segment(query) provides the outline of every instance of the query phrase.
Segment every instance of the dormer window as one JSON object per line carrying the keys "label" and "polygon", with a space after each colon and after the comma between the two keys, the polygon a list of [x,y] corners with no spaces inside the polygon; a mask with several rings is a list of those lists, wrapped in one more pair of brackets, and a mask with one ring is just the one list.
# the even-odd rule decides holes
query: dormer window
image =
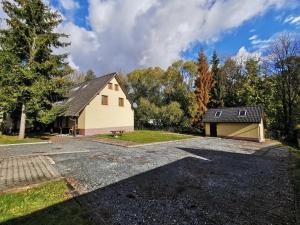
{"label": "dormer window", "polygon": [[215,117],[218,118],[221,116],[222,112],[223,111],[218,111],[215,113]]}
{"label": "dormer window", "polygon": [[72,97],[68,99],[67,102],[67,103],[71,102],[74,98],[75,97]]}
{"label": "dormer window", "polygon": [[71,90],[74,91],[75,91],[79,89],[81,87],[75,87]]}
{"label": "dormer window", "polygon": [[246,116],[247,112],[247,110],[239,110],[239,116],[242,117]]}

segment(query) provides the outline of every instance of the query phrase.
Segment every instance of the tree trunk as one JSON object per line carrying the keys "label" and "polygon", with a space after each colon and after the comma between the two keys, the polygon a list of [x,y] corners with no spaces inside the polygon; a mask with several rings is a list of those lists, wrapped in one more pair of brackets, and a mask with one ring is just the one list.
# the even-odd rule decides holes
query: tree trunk
{"label": "tree trunk", "polygon": [[22,105],[21,118],[20,123],[19,134],[18,139],[20,140],[24,139],[25,135],[26,119],[25,109],[25,105],[23,103]]}

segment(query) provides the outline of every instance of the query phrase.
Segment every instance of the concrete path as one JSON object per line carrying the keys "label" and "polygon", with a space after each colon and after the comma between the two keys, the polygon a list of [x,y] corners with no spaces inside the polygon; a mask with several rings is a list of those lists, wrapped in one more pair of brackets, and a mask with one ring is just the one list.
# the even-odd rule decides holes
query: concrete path
{"label": "concrete path", "polygon": [[41,156],[35,155],[37,156],[24,156],[14,157],[0,158],[0,192],[5,191],[12,188],[17,188],[17,187],[30,185],[42,182],[56,178],[59,178],[60,176],[59,172],[51,165],[51,161],[48,157],[39,155]]}

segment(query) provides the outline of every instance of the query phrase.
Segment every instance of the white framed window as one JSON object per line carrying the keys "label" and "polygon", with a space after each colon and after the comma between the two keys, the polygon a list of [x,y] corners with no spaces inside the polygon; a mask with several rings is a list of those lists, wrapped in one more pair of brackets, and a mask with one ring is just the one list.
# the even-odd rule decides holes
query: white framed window
{"label": "white framed window", "polygon": [[215,117],[218,118],[221,116],[222,112],[223,111],[218,111],[215,113]]}
{"label": "white framed window", "polygon": [[239,110],[239,116],[242,117],[246,116],[247,112],[247,110]]}

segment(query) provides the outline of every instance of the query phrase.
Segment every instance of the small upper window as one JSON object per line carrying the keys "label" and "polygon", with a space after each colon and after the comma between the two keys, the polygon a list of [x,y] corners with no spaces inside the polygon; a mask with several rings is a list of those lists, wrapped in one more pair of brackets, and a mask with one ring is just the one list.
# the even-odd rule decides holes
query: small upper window
{"label": "small upper window", "polygon": [[221,116],[222,112],[223,111],[218,111],[215,113],[215,117],[218,118]]}
{"label": "small upper window", "polygon": [[104,95],[102,95],[102,105],[108,105],[108,96]]}
{"label": "small upper window", "polygon": [[119,105],[120,107],[124,107],[124,98],[119,98]]}
{"label": "small upper window", "polygon": [[119,85],[117,84],[115,84],[115,90],[118,91],[119,89]]}
{"label": "small upper window", "polygon": [[108,88],[112,90],[113,88],[113,84],[112,83],[108,83]]}
{"label": "small upper window", "polygon": [[246,110],[239,110],[239,116],[246,116],[247,112]]}

